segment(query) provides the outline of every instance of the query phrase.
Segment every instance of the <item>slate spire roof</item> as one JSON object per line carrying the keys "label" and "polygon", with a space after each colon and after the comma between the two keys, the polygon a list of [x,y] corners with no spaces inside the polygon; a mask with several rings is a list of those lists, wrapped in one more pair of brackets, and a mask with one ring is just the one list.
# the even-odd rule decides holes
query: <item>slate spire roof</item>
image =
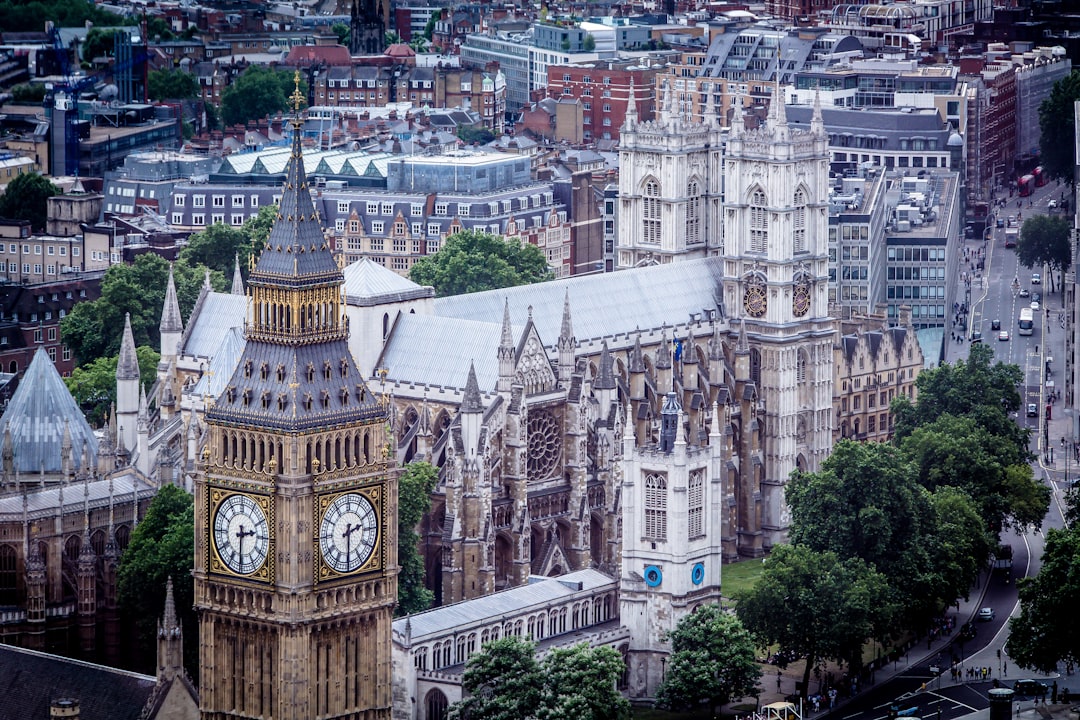
{"label": "slate spire roof", "polygon": [[597,389],[616,389],[616,384],[613,369],[613,359],[609,351],[606,340],[602,344],[602,348],[597,378],[593,386]]}
{"label": "slate spire roof", "polygon": [[343,275],[323,234],[323,229],[309,193],[303,163],[299,120],[293,120],[292,149],[277,217],[248,281],[249,318],[245,333],[247,339],[236,366],[217,401],[205,412],[208,421],[291,432],[331,428],[385,419],[386,411],[367,387],[348,347],[348,327],[344,312]]}
{"label": "slate spire roof", "polygon": [[39,347],[0,420],[0,428],[4,428],[5,444],[10,433],[14,469],[22,473],[60,473],[64,466],[63,450],[65,427],[69,436],[70,447],[88,448],[92,461],[96,461],[97,440],[81,411],[44,349]]}
{"label": "slate spire roof", "polygon": [[462,402],[460,409],[460,413],[479,413],[483,411],[483,406],[474,364],[470,362],[470,367]]}
{"label": "slate spire roof", "polygon": [[231,294],[236,295],[243,295],[245,294],[243,282],[240,268],[238,254],[234,258],[234,271],[232,279]]}
{"label": "slate spire roof", "polygon": [[169,273],[162,316],[159,326],[159,330],[163,333],[170,332],[183,332],[183,327],[182,322],[174,278],[173,268],[170,263]]}

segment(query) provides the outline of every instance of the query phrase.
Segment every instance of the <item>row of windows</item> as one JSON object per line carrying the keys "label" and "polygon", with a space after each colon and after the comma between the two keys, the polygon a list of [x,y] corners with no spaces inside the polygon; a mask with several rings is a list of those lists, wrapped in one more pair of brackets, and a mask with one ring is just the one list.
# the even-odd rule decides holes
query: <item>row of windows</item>
{"label": "row of windows", "polygon": [[[236,227],[242,226],[249,216],[237,213],[234,213],[229,216],[229,225]],[[206,226],[206,217],[204,213],[193,213],[191,216],[191,226]],[[225,213],[215,213],[211,215],[210,224],[225,224]],[[184,220],[183,213],[175,212],[172,215],[172,225],[184,225]]]}
{"label": "row of windows", "polygon": [[889,267],[887,270],[887,280],[920,280],[935,279],[944,280],[945,267]]}
{"label": "row of windows", "polygon": [[889,247],[887,253],[888,260],[893,261],[910,261],[914,262],[941,261],[945,261],[945,247]]}
{"label": "row of windows", "polygon": [[[245,196],[249,202],[249,207],[256,208],[259,206],[259,197],[256,193],[249,196],[234,193],[231,197],[231,207],[236,208],[241,208],[245,207]],[[218,208],[222,208],[226,207],[226,195],[213,195],[211,198],[212,207]],[[206,195],[192,195],[192,206],[197,208],[206,207]],[[173,201],[176,207],[184,207],[186,203],[186,196],[181,194],[174,196]]]}
{"label": "row of windows", "polygon": [[[536,208],[553,203],[553,192],[487,202],[487,207],[489,215],[506,214],[518,210],[526,210],[530,208]],[[365,201],[365,216],[377,215],[388,216],[396,216],[395,202]],[[472,203],[455,203],[455,214],[461,217],[472,217]],[[450,215],[450,202],[436,202],[433,215],[446,216]],[[424,203],[410,203],[409,215],[413,217],[423,217],[425,213]],[[351,211],[352,201],[337,200],[337,210],[339,214],[348,215]]]}
{"label": "row of windows", "polygon": [[[644,517],[644,539],[651,541],[667,541],[667,477],[661,473],[648,473],[645,478]],[[704,515],[704,487],[705,473],[704,469],[691,470],[689,475],[687,499],[688,539],[693,539],[705,535]]]}
{"label": "row of windows", "polygon": [[[49,245],[45,247],[45,254],[51,256],[58,255],[63,257],[67,256],[67,246],[58,246]],[[15,243],[11,243],[7,245],[0,243],[0,254],[3,254],[6,246],[8,254],[19,255],[19,245]],[[42,255],[42,245],[36,244],[32,246],[34,255]],[[26,255],[31,254],[31,245],[27,244],[23,244],[21,254]],[[72,247],[72,256],[79,256],[79,247]]]}

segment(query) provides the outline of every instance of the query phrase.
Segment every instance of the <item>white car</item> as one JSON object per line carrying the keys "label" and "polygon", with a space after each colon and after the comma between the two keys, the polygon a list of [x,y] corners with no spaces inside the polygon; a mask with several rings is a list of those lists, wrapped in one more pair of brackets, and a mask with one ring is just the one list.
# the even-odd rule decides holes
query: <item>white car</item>
{"label": "white car", "polygon": [[1039,301],[1031,301],[1030,306],[1033,311],[1037,311],[1040,309],[1040,305]]}
{"label": "white car", "polygon": [[1058,207],[1058,203],[1056,199],[1050,199],[1048,203],[1048,208],[1051,209],[1055,209]]}
{"label": "white car", "polygon": [[984,607],[979,610],[977,614],[977,619],[982,622],[987,622],[995,620],[996,613],[992,608]]}
{"label": "white car", "polygon": [[1038,273],[1033,273],[1031,277],[1031,284],[1036,285],[1041,283],[1041,275]]}

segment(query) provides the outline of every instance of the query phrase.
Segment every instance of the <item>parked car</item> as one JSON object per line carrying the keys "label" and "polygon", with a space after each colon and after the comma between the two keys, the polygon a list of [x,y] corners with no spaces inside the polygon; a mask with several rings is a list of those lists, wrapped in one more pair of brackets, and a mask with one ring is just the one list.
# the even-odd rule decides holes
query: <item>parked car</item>
{"label": "parked car", "polygon": [[1014,692],[1021,695],[1042,697],[1048,693],[1048,687],[1043,683],[1034,679],[1023,679],[1015,682],[1013,688]]}
{"label": "parked car", "polygon": [[982,622],[989,622],[994,620],[996,616],[994,609],[987,607],[983,607],[978,612],[976,616],[977,619]]}

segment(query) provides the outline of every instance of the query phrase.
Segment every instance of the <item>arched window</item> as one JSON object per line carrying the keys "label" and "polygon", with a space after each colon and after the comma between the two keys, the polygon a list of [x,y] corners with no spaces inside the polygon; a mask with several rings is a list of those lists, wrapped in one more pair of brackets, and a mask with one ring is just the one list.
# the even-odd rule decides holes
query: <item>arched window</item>
{"label": "arched window", "polygon": [[440,690],[436,688],[429,691],[425,700],[425,718],[428,720],[446,720],[448,708],[449,703],[444,693]]}
{"label": "arched window", "polygon": [[118,547],[122,551],[129,545],[131,532],[129,527],[125,525],[122,525],[117,527],[115,532],[116,540]]}
{"label": "arched window", "polygon": [[65,542],[65,547],[64,551],[66,559],[72,562],[77,562],[81,547],[81,542],[79,536],[71,535]]}
{"label": "arched window", "polygon": [[806,196],[804,191],[800,188],[795,194],[793,202],[794,206],[793,216],[792,220],[793,224],[793,251],[796,253],[802,253],[807,252],[806,233]]}
{"label": "arched window", "polygon": [[764,192],[760,189],[756,189],[752,194],[750,200],[750,251],[757,253],[767,253],[768,221],[766,208],[767,202]]}
{"label": "arched window", "polygon": [[701,232],[701,222],[702,200],[699,185],[697,181],[692,181],[688,184],[687,193],[686,220],[686,244],[689,245],[698,243],[702,241]]}
{"label": "arched window", "polygon": [[387,338],[389,330],[389,313],[384,313],[382,324],[382,335],[384,340]]}
{"label": "arched window", "polygon": [[645,539],[655,541],[666,541],[666,508],[667,494],[666,477],[658,473],[651,473],[646,475],[644,504],[645,512]]}
{"label": "arched window", "polygon": [[693,539],[704,535],[704,483],[705,469],[694,469],[690,472],[688,486],[688,538]]}
{"label": "arched window", "polygon": [[17,562],[17,554],[14,548],[9,545],[0,545],[0,606],[13,605],[18,604],[17,591],[18,585]]}
{"label": "arched window", "polygon": [[650,244],[659,244],[661,240],[661,211],[660,186],[656,181],[652,180],[645,183],[643,205],[643,229],[642,242]]}

